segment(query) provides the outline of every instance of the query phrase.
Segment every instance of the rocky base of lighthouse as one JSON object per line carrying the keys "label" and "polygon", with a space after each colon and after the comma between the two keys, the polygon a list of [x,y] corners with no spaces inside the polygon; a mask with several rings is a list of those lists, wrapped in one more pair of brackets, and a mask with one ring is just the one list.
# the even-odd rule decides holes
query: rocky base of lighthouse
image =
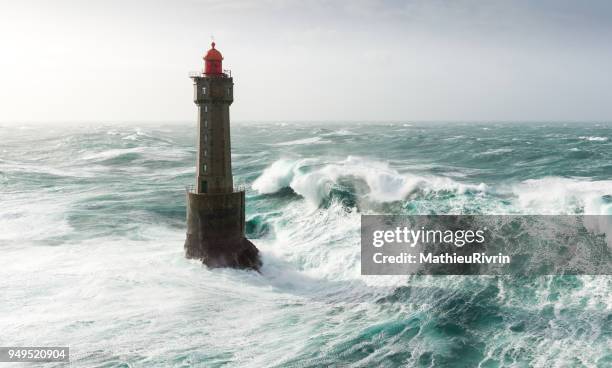
{"label": "rocky base of lighthouse", "polygon": [[185,253],[187,258],[202,260],[205,265],[215,268],[224,267],[259,270],[261,263],[258,249],[245,236],[245,215],[244,211],[245,195],[244,191],[235,191],[227,193],[197,193],[187,190],[187,234],[185,244]]}
{"label": "rocky base of lighthouse", "polygon": [[217,240],[213,241],[196,239],[188,235],[185,244],[185,253],[187,258],[196,259],[200,259],[207,266],[213,268],[220,268],[224,267],[259,270],[262,264],[260,259],[259,252],[255,245],[246,238]]}

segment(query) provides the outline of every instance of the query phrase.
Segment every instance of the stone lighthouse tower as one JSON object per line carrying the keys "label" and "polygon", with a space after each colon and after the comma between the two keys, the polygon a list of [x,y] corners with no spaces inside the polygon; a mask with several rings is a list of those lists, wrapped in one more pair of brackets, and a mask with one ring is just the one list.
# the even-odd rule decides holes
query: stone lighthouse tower
{"label": "stone lighthouse tower", "polygon": [[187,235],[185,245],[186,257],[200,259],[209,267],[259,268],[261,264],[258,250],[245,236],[245,191],[234,188],[233,183],[231,160],[230,127],[229,108],[233,101],[233,78],[222,69],[222,56],[213,43],[204,58],[204,71],[191,76],[194,86],[194,101],[198,108],[198,123],[196,173],[196,185],[187,191]]}

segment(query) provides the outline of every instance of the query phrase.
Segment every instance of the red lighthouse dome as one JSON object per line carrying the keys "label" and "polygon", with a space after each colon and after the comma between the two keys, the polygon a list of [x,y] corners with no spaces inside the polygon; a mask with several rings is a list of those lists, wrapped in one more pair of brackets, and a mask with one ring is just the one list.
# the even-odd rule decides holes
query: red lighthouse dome
{"label": "red lighthouse dome", "polygon": [[204,73],[207,74],[223,74],[222,66],[222,62],[223,58],[221,53],[215,48],[215,42],[212,42],[212,47],[207,53],[204,57],[205,64],[205,68]]}

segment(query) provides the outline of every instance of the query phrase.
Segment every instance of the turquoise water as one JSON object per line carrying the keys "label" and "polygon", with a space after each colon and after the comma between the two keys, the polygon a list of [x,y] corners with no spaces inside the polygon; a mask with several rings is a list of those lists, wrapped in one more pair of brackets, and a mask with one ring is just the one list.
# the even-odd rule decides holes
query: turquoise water
{"label": "turquoise water", "polygon": [[232,126],[233,167],[236,181],[247,186],[247,232],[263,254],[262,274],[232,270],[210,270],[183,257],[185,205],[184,186],[194,182],[195,125],[90,124],[86,126],[0,126],[0,288],[4,300],[0,305],[0,346],[70,345],[74,366],[132,367],[265,367],[374,366],[463,367],[611,367],[612,301],[610,276],[550,276],[529,278],[481,276],[360,276],[359,231],[361,213],[452,214],[612,214],[612,123],[567,124],[353,123],[308,124],[288,123],[239,123]]}

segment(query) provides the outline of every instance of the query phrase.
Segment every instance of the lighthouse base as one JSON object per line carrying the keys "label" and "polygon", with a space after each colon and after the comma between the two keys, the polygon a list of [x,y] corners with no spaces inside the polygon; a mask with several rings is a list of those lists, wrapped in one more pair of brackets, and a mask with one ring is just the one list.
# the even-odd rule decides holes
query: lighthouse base
{"label": "lighthouse base", "polygon": [[258,249],[246,238],[244,233],[245,225],[244,209],[245,197],[244,191],[237,191],[229,193],[203,194],[187,191],[187,236],[184,244],[186,258],[199,259],[207,266],[213,268],[224,267],[259,270],[261,263]]}
{"label": "lighthouse base", "polygon": [[207,266],[211,268],[226,268],[251,269],[258,270],[261,266],[261,262],[258,249],[247,238],[235,239],[227,239],[211,241],[195,239],[187,235],[185,246],[185,253],[187,258],[195,259],[199,259]]}

